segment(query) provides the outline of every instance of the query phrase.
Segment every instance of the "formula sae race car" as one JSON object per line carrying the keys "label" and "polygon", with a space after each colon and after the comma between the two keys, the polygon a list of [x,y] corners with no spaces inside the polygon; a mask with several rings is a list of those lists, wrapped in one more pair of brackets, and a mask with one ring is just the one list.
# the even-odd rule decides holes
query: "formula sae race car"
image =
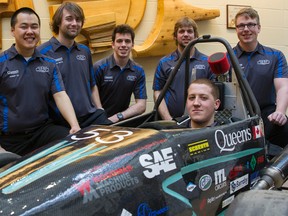
{"label": "formula sae race car", "polygon": [[[259,182],[261,172],[267,163],[266,156],[267,150],[263,132],[264,130],[259,107],[246,80],[230,45],[225,39],[203,36],[189,44],[185,49],[177,65],[172,72],[152,111],[148,113],[108,126],[90,126],[62,140],[50,144],[32,153],[5,165],[0,170],[0,215],[75,215],[140,216],[169,215],[173,216],[182,215],[222,215],[240,192],[249,191],[255,182]],[[223,75],[218,75],[225,78],[217,82],[220,92],[221,105],[216,114],[216,120],[221,123],[218,126],[195,130],[188,128],[181,128],[181,121],[161,121],[158,112],[158,107],[182,62],[189,57],[190,49],[197,44],[214,42],[221,43],[227,50],[231,64],[231,73],[229,79]],[[189,63],[186,63],[186,71],[185,90],[189,83]],[[211,61],[215,63],[221,58],[218,52]],[[282,183],[287,177],[280,176]],[[261,180],[263,185],[267,186],[265,181]]]}

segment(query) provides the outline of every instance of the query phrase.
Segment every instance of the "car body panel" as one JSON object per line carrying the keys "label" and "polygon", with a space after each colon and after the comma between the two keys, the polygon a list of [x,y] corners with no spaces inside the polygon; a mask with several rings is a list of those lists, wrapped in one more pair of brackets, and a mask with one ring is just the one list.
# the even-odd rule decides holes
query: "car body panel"
{"label": "car body panel", "polygon": [[[264,163],[257,164],[257,159],[265,156],[263,136],[256,138],[253,134],[254,128],[259,126],[259,119],[256,118],[252,121],[244,121],[234,123],[233,127],[226,125],[213,128],[196,130],[188,129],[182,129],[159,131],[151,129],[129,128],[106,126],[92,126],[73,135],[63,141],[55,143],[28,156],[0,173],[1,207],[0,215],[10,215],[13,211],[15,215],[52,214],[119,215],[126,211],[133,215],[149,215],[148,213],[167,215],[198,214],[222,211],[221,202],[250,187],[250,179],[244,187],[231,192],[230,183],[241,176],[256,172],[263,168]],[[223,171],[222,181],[214,179],[216,171]],[[210,187],[206,188],[200,184],[205,185],[205,176],[210,176]],[[232,172],[235,166],[242,167],[241,171]],[[250,167],[252,157],[256,159],[256,164]]]}

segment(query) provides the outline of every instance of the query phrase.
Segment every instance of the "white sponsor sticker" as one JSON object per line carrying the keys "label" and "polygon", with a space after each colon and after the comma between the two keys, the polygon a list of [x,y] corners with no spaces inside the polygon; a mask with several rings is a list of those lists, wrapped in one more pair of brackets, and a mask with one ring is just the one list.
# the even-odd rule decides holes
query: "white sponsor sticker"
{"label": "white sponsor sticker", "polygon": [[249,181],[249,175],[247,174],[243,176],[234,180],[235,181],[230,182],[230,194],[232,194],[248,185]]}
{"label": "white sponsor sticker", "polygon": [[132,214],[128,211],[125,209],[123,209],[121,215],[122,216],[132,216]]}
{"label": "white sponsor sticker", "polygon": [[176,169],[176,165],[174,161],[172,148],[170,146],[169,148],[161,149],[163,150],[153,152],[152,155],[148,154],[144,154],[139,157],[139,161],[142,167],[146,169],[143,173],[147,178],[153,178],[156,176],[160,175],[161,170],[162,171],[166,173],[170,171]]}
{"label": "white sponsor sticker", "polygon": [[231,204],[234,199],[235,196],[233,195],[227,198],[228,199],[223,200],[222,204],[222,208],[226,208],[225,207]]}

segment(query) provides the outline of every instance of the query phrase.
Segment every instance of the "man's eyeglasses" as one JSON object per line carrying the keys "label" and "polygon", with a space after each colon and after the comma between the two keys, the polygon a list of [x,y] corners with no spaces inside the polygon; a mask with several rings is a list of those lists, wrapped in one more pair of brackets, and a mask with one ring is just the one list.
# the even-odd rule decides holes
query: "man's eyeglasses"
{"label": "man's eyeglasses", "polygon": [[242,24],[236,25],[236,28],[240,30],[244,30],[246,26],[248,26],[246,27],[250,30],[254,29],[257,24],[255,23],[248,23],[246,24]]}

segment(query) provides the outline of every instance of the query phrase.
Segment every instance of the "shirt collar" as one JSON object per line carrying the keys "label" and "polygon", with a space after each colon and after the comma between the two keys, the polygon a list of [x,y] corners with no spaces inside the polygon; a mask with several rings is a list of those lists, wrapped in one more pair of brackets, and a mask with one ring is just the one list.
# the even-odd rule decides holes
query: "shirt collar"
{"label": "shirt collar", "polygon": [[258,43],[254,51],[250,52],[247,52],[242,49],[238,41],[236,48],[235,46],[236,53],[235,54],[237,57],[238,58],[242,56],[243,55],[254,53],[258,53],[264,55],[264,49],[262,45],[258,42]]}
{"label": "shirt collar", "polygon": [[[194,48],[194,52],[192,56],[192,57],[189,58],[191,59],[201,60],[201,55],[197,48]],[[181,54],[178,49],[174,51],[171,55],[173,58],[175,62],[177,62],[181,56]]]}
{"label": "shirt collar", "polygon": [[[110,69],[115,68],[113,67],[118,67],[119,69],[119,66],[117,65],[113,54],[112,54],[109,59],[108,62],[109,60]],[[132,63],[131,59],[129,59],[125,67],[124,68],[124,69],[128,69],[132,71],[134,71],[133,65],[133,61]]]}
{"label": "shirt collar", "polygon": [[[11,59],[14,58],[19,55],[20,56],[22,56],[24,58],[21,54],[19,54],[15,47],[15,44],[14,44],[9,48],[11,49],[7,50]],[[31,57],[35,59],[35,58],[39,58],[43,56],[42,55],[37,49],[34,49],[34,52]]]}
{"label": "shirt collar", "polygon": [[[65,47],[67,50],[67,47],[61,44],[58,40],[58,39],[53,36],[50,40],[50,41],[52,45],[53,51],[55,51],[61,47]],[[75,40],[74,43],[72,47],[69,49],[72,50],[74,48],[78,49],[79,50],[80,50],[79,46],[79,42],[78,44]]]}

